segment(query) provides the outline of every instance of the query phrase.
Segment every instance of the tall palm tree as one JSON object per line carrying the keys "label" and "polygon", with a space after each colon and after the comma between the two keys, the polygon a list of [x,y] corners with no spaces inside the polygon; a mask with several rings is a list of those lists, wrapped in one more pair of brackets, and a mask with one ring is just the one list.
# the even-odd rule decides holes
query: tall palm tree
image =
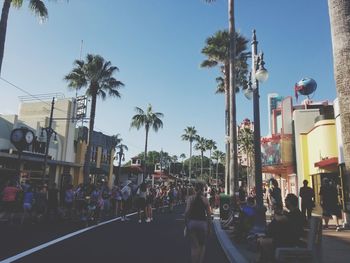
{"label": "tall palm tree", "polygon": [[199,137],[197,141],[197,142],[194,147],[195,149],[200,151],[201,153],[201,171],[200,175],[202,179],[203,177],[203,164],[204,152],[208,149],[207,146],[208,146],[207,139],[206,139],[203,137]]}
{"label": "tall palm tree", "polygon": [[214,140],[210,139],[208,139],[207,142],[207,148],[209,151],[209,178],[213,177],[212,176],[212,150],[216,150],[217,149],[216,142]]}
{"label": "tall palm tree", "polygon": [[[225,130],[226,138],[231,138],[226,141],[226,163],[231,163],[232,167],[232,176],[230,176],[230,165],[225,166],[226,188],[228,193],[230,178],[234,179],[234,175],[238,175],[237,152],[237,133],[235,128],[236,126],[236,101],[235,94],[239,89],[239,87],[246,88],[246,77],[248,70],[247,60],[251,53],[246,52],[248,40],[234,32],[233,13],[233,0],[230,0],[229,6],[230,14],[230,31],[219,31],[215,33],[216,34],[206,40],[206,45],[201,52],[209,58],[200,65],[203,67],[212,67],[219,66],[223,76],[217,77],[218,86],[216,93],[225,92]],[[207,2],[214,2],[214,0],[207,0]],[[233,156],[229,155],[232,150]],[[233,143],[231,148],[230,141]],[[238,80],[236,85],[236,79]]]}
{"label": "tall palm tree", "polygon": [[219,162],[222,162],[224,160],[225,156],[225,155],[222,151],[216,150],[213,152],[213,159],[216,160],[216,183],[218,187],[218,172]]}
{"label": "tall palm tree", "polygon": [[145,139],[145,148],[143,174],[143,179],[145,179],[146,173],[147,148],[148,146],[148,137],[149,131],[151,128],[156,132],[161,128],[163,127],[163,123],[161,119],[162,118],[164,117],[163,113],[157,112],[153,112],[152,106],[153,105],[149,104],[146,109],[146,111],[145,111],[138,107],[135,107],[135,111],[138,113],[132,117],[131,128],[135,128],[138,130],[142,127],[144,127],[146,132]]}
{"label": "tall palm tree", "polygon": [[128,151],[128,149],[127,145],[120,143],[116,146],[116,155],[118,158],[118,166],[117,173],[114,184],[117,185],[119,183],[120,173],[121,162],[125,160],[125,151]]}
{"label": "tall palm tree", "polygon": [[[345,194],[346,201],[350,206],[350,200],[349,196],[350,188],[350,121],[350,109],[349,104],[350,98],[349,89],[350,77],[349,73],[350,63],[350,25],[349,21],[350,15],[350,0],[328,0],[329,13],[331,29],[333,49],[334,75],[339,103],[341,125],[343,144],[343,149],[347,179],[346,187],[348,194]],[[347,214],[348,219],[350,219],[350,215]]]}
{"label": "tall palm tree", "polygon": [[87,183],[89,178],[90,168],[89,164],[91,152],[91,141],[93,134],[95,118],[97,99],[99,97],[105,100],[107,96],[120,98],[119,90],[124,84],[112,76],[120,69],[112,65],[110,61],[106,61],[102,56],[98,55],[88,54],[85,60],[75,60],[74,67],[71,72],[67,74],[64,78],[68,83],[68,87],[78,90],[84,88],[86,89],[86,95],[91,98],[90,120],[89,127],[89,135],[86,153],[85,156],[83,172],[84,176],[84,183]]}
{"label": "tall palm tree", "polygon": [[191,182],[191,168],[192,150],[192,146],[193,142],[197,140],[200,137],[197,135],[197,131],[194,126],[189,126],[184,129],[185,134],[181,135],[182,140],[189,141],[190,145],[190,149],[189,166],[189,179]]}
{"label": "tall palm tree", "polygon": [[[1,71],[4,54],[5,42],[6,38],[7,24],[9,12],[11,5],[16,8],[20,8],[23,4],[23,0],[4,0],[1,16],[0,25],[0,74],[1,76]],[[29,0],[29,7],[33,12],[37,17],[38,15],[41,20],[45,20],[48,16],[48,12],[46,7],[43,1],[39,0]]]}

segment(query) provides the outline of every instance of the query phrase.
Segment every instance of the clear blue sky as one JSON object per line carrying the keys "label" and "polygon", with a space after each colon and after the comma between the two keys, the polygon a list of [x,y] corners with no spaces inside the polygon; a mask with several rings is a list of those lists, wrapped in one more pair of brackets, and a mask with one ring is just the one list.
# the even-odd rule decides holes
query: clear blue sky
{"label": "clear blue sky", "polygon": [[[125,83],[125,87],[121,89],[122,99],[98,100],[95,129],[110,135],[120,133],[129,148],[127,159],[144,150],[144,131],[129,130],[135,106],[145,108],[150,102],[156,111],[164,113],[164,128],[157,133],[151,132],[149,140],[149,150],[163,150],[176,155],[189,152],[188,143],[181,141],[180,137],[186,126],[195,126],[201,136],[215,140],[218,144],[220,150],[224,150],[224,96],[214,94],[218,74],[216,70],[201,69],[199,65],[204,58],[201,54],[205,39],[217,31],[228,27],[227,0],[219,0],[215,3],[208,4],[201,0],[72,0],[68,1],[46,1],[49,12],[49,20],[42,24],[29,12],[26,0],[21,10],[10,9],[2,77],[33,94],[56,92],[63,92],[67,97],[74,96],[74,92],[69,91],[62,77],[71,70],[73,61],[79,57],[81,40],[84,40],[83,55],[87,53],[100,54],[121,70],[116,77]],[[261,86],[261,115],[262,135],[267,134],[267,93],[276,92],[285,96],[293,95],[293,85],[303,77],[308,76],[313,78],[319,83],[314,100],[333,100],[336,95],[333,74],[332,52],[327,0],[236,0],[236,29],[250,39],[252,29],[256,28],[260,48],[264,50],[266,66],[270,74],[269,81]],[[0,80],[1,103],[0,113],[17,113],[19,103],[18,96],[26,95]],[[237,95],[237,118],[239,122],[246,117],[252,118],[252,102],[246,100],[242,93]]]}

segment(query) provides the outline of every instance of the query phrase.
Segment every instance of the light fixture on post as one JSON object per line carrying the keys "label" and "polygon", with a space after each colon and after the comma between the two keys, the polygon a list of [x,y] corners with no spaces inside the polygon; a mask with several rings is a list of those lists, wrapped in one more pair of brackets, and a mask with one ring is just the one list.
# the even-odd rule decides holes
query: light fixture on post
{"label": "light fixture on post", "polygon": [[56,143],[57,141],[57,134],[52,128],[53,115],[55,100],[54,96],[51,104],[51,108],[49,122],[49,126],[41,129],[41,132],[40,139],[44,139],[44,135],[43,133],[45,130],[46,136],[45,154],[44,158],[43,177],[43,184],[45,183],[46,179],[47,162],[48,154],[49,147],[51,138],[53,134],[55,135],[54,140]]}
{"label": "light fixture on post", "polygon": [[251,44],[252,46],[252,71],[249,76],[248,87],[245,92],[245,96],[249,99],[253,98],[254,127],[254,157],[255,179],[256,204],[257,206],[257,215],[253,231],[257,233],[265,231],[266,223],[266,209],[263,202],[262,168],[261,155],[261,141],[260,125],[259,86],[259,82],[265,82],[268,78],[268,73],[265,67],[264,54],[262,53],[258,55],[257,52],[257,48],[258,42],[256,38],[256,32],[257,31],[253,30],[253,35]]}

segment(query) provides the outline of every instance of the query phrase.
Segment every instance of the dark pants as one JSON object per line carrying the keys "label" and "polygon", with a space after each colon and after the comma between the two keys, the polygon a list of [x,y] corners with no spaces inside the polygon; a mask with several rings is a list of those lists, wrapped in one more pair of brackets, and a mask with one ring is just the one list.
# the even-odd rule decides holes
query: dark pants
{"label": "dark pants", "polygon": [[303,204],[301,205],[302,211],[301,211],[303,216],[305,220],[306,221],[311,219],[312,211],[312,207],[311,205],[307,205]]}
{"label": "dark pants", "polygon": [[132,199],[130,198],[126,200],[122,200],[122,209],[121,216],[123,217],[124,215],[124,218],[131,207]]}

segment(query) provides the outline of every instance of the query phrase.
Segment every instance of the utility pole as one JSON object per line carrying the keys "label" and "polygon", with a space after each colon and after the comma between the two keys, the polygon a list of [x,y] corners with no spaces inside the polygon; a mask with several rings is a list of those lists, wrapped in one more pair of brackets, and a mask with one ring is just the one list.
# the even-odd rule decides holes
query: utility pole
{"label": "utility pole", "polygon": [[46,133],[46,138],[45,153],[44,160],[43,177],[43,183],[45,183],[46,177],[47,163],[48,153],[50,142],[51,137],[54,133],[56,137],[56,133],[52,128],[53,114],[55,101],[55,97],[53,97],[51,104],[51,108],[49,122],[49,126],[44,128],[42,128],[42,136],[44,130]]}

